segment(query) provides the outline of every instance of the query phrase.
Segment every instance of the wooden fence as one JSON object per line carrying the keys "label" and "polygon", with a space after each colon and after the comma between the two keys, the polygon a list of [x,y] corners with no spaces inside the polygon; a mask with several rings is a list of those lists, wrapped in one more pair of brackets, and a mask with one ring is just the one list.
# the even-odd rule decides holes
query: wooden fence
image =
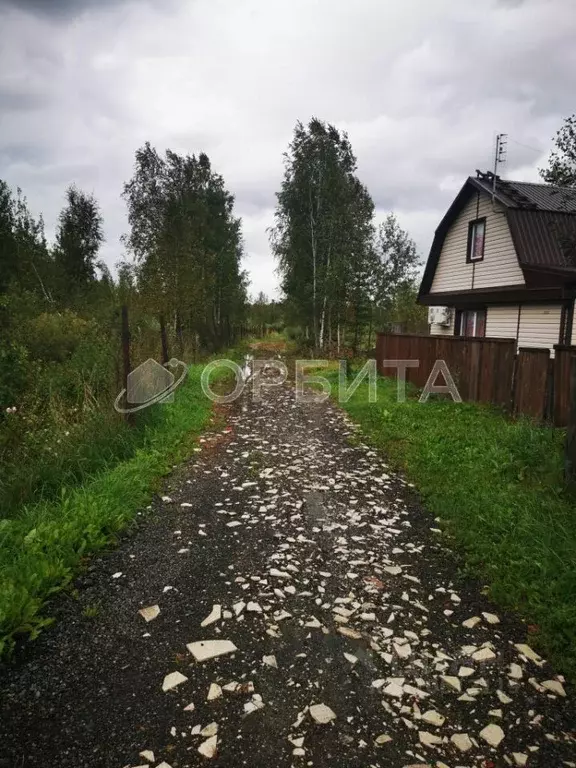
{"label": "wooden fence", "polygon": [[436,360],[445,361],[463,399],[467,401],[492,403],[516,415],[527,415],[539,421],[548,421],[558,426],[566,426],[569,420],[571,397],[570,370],[571,357],[576,354],[576,347],[556,346],[553,360],[548,349],[520,348],[517,354],[515,339],[504,339],[379,333],[377,337],[376,356],[379,372],[385,375],[395,375],[394,365],[384,366],[385,361],[414,360],[420,361],[418,367],[406,369],[406,380],[419,388],[425,385]]}

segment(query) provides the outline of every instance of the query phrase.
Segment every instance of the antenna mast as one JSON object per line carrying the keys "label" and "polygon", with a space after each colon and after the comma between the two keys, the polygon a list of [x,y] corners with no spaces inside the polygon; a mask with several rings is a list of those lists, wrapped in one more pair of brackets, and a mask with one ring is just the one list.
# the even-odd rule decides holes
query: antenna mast
{"label": "antenna mast", "polygon": [[495,193],[496,189],[497,172],[499,164],[503,164],[505,162],[507,149],[507,134],[499,133],[496,138],[494,161],[492,196],[492,202],[494,206]]}

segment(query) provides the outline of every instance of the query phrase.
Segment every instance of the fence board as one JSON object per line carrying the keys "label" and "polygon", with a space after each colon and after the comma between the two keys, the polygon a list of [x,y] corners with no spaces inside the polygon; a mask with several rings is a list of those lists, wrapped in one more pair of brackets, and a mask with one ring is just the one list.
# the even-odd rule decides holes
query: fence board
{"label": "fence board", "polygon": [[511,400],[515,348],[516,342],[512,339],[494,339],[406,334],[382,334],[377,335],[377,363],[379,372],[389,375],[394,374],[392,369],[383,367],[383,359],[419,360],[419,368],[407,370],[406,380],[419,387],[424,386],[437,359],[445,361],[455,381],[463,399],[472,401],[493,402],[500,406],[509,407]]}
{"label": "fence board", "polygon": [[545,418],[547,387],[550,353],[549,349],[542,349],[520,348],[518,353],[514,394],[514,413],[526,415],[540,421]]}
{"label": "fence board", "polygon": [[555,345],[554,370],[553,403],[552,408],[552,416],[555,426],[563,427],[568,426],[572,396],[570,375],[571,357],[576,354],[576,347],[574,346]]}

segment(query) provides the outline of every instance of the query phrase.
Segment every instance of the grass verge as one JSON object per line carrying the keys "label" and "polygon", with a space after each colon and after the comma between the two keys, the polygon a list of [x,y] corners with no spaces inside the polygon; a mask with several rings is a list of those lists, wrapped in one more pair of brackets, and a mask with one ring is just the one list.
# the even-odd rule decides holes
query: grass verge
{"label": "grass verge", "polygon": [[161,477],[169,473],[174,463],[190,454],[197,437],[207,424],[211,411],[211,403],[203,394],[200,387],[200,376],[204,365],[191,366],[187,380],[176,393],[174,402],[157,406],[144,424],[141,443],[129,458],[87,479],[82,486],[63,487],[58,501],[46,500],[25,508],[14,518],[0,520],[0,656],[11,653],[17,637],[28,635],[32,639],[51,621],[43,609],[46,600],[66,586],[75,575],[84,556],[113,543],[118,532],[128,524],[139,508],[148,502]]}
{"label": "grass verge", "polygon": [[416,485],[431,512],[440,517],[446,530],[465,553],[470,566],[489,583],[491,597],[503,606],[517,610],[531,625],[531,641],[572,678],[576,678],[576,517],[575,500],[563,490],[562,469],[563,431],[538,426],[527,420],[511,421],[491,407],[436,400],[421,405],[413,396],[403,403],[396,402],[396,381],[378,378],[378,403],[369,404],[366,384],[362,384],[344,407],[363,430],[365,436],[371,444],[384,450],[392,464],[404,470],[408,479]]}

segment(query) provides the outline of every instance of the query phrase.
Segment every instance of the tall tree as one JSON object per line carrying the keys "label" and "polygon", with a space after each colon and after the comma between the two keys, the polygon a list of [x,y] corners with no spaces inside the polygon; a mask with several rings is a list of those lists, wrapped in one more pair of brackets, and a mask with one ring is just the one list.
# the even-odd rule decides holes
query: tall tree
{"label": "tall tree", "polygon": [[57,263],[66,281],[66,290],[76,291],[86,288],[96,277],[98,251],[104,239],[103,230],[103,222],[96,199],[71,185],[66,192],[66,205],[60,214],[56,238],[55,254]]}
{"label": "tall tree", "polygon": [[539,171],[545,182],[559,186],[576,187],[576,113],[565,119],[564,123],[557,133],[554,141],[556,149],[552,151],[548,160],[548,167]]}
{"label": "tall tree", "polygon": [[356,161],[348,136],[314,117],[306,127],[298,121],[288,152],[285,156],[285,173],[278,199],[274,226],[271,232],[271,246],[278,260],[283,289],[290,304],[297,308],[305,326],[310,331],[315,347],[322,348],[331,336],[333,321],[339,324],[350,275],[350,255],[356,254],[359,259],[369,239],[373,205],[366,190],[355,177]]}
{"label": "tall tree", "polygon": [[213,171],[207,154],[181,156],[169,149],[163,157],[148,143],[137,151],[134,175],[124,188],[131,231],[124,240],[137,261],[139,285],[149,308],[158,315],[171,316],[175,332],[182,347],[185,328],[212,348],[232,338],[234,328],[241,320],[246,298],[246,276],[241,272],[242,244],[240,220],[234,216],[234,197],[226,190],[223,178]]}

